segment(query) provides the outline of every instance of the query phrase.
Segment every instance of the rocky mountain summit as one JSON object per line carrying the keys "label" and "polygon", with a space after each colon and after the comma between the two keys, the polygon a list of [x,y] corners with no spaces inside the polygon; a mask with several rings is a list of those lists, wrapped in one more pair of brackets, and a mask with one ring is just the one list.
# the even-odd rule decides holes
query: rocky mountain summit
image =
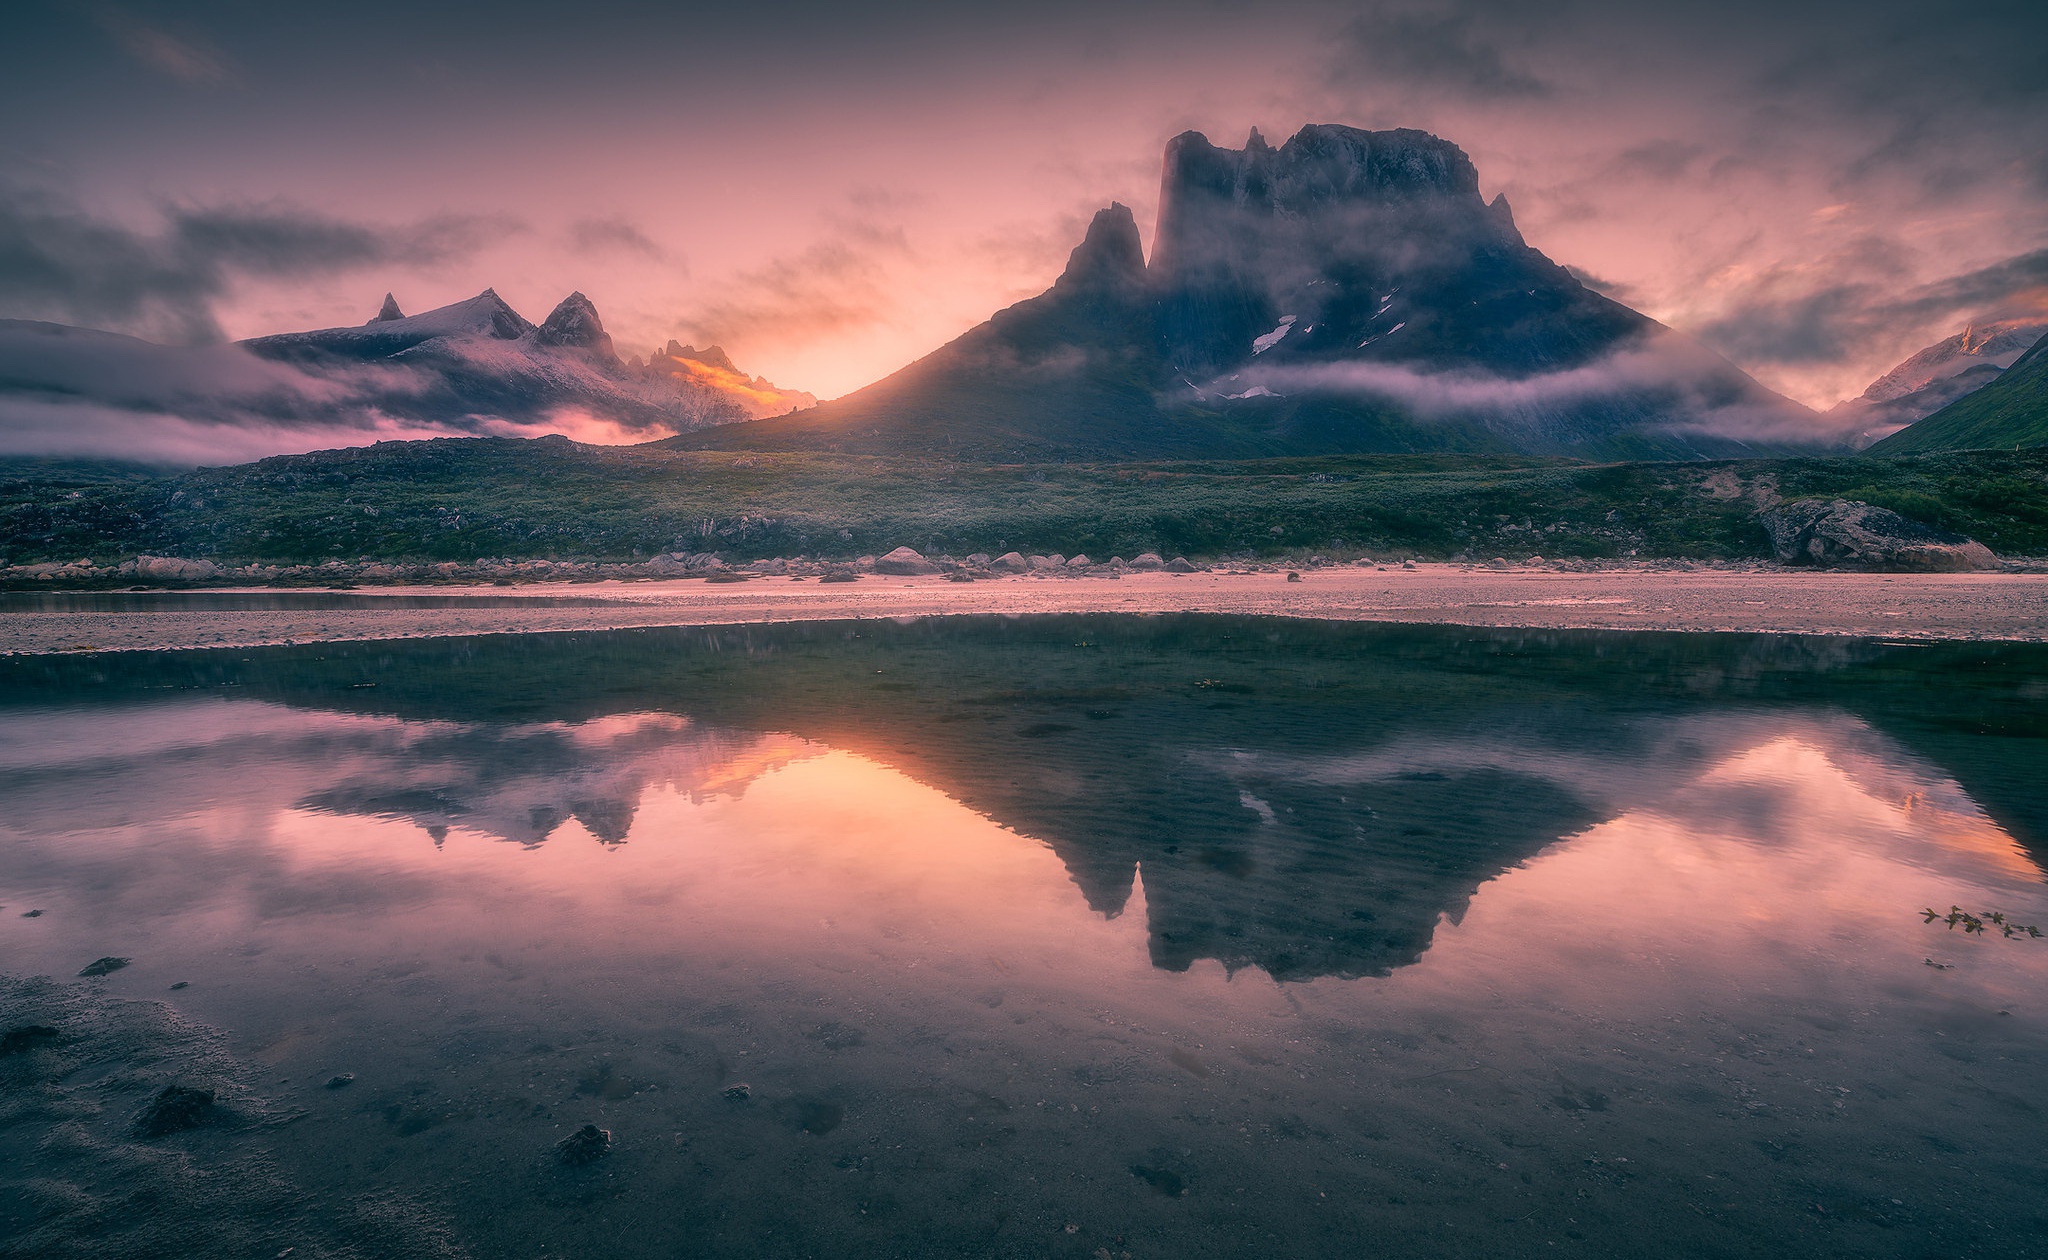
{"label": "rocky mountain summit", "polygon": [[734,448],[821,447],[867,453],[939,452],[984,458],[1227,457],[1309,453],[1448,450],[1616,458],[1685,458],[1822,449],[1828,441],[1812,412],[1768,390],[1702,346],[1589,289],[1522,239],[1504,197],[1482,199],[1477,170],[1458,146],[1426,132],[1309,125],[1276,149],[1255,130],[1242,149],[1221,148],[1194,131],[1168,142],[1152,257],[1146,260],[1132,212],[1116,202],[1098,213],[1055,284],[879,383],[797,417],[703,430],[677,445]]}

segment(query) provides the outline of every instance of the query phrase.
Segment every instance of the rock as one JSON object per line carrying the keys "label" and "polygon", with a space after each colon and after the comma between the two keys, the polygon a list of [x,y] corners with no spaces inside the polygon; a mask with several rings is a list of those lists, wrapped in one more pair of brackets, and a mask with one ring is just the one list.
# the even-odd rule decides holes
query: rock
{"label": "rock", "polygon": [[748,580],[745,574],[721,569],[707,573],[704,580],[707,584],[731,584],[742,583]]}
{"label": "rock", "polygon": [[964,562],[971,566],[986,567],[991,564],[991,557],[984,553],[977,552],[967,556]]}
{"label": "rock", "polygon": [[1502,557],[1494,557],[1487,562],[1487,567],[1496,570],[1506,570],[1511,567],[1508,561]]}
{"label": "rock", "polygon": [[853,582],[859,580],[859,574],[852,565],[836,565],[829,567],[819,580],[823,583],[836,583]]}
{"label": "rock", "polygon": [[1010,551],[989,562],[989,568],[1015,573],[1026,571],[1031,567],[1025,557],[1014,551]]}
{"label": "rock", "polygon": [[1064,563],[1064,567],[1075,569],[1084,569],[1092,566],[1094,562],[1084,552],[1068,559]]}
{"label": "rock", "polygon": [[1401,568],[1405,570],[1413,570],[1417,568],[1417,565],[1412,561],[1402,561]]}
{"label": "rock", "polygon": [[170,985],[169,988],[172,991],[182,990],[188,987],[190,982],[181,980]]}
{"label": "rock", "polygon": [[344,1088],[354,1082],[355,1078],[354,1074],[346,1072],[331,1077],[323,1087],[329,1090],[336,1090]]}
{"label": "rock", "polygon": [[134,1132],[145,1137],[158,1137],[198,1127],[208,1122],[214,1116],[215,1091],[171,1085],[163,1088],[146,1104],[133,1123]]}
{"label": "rock", "polygon": [[611,1143],[611,1134],[593,1124],[587,1124],[579,1130],[556,1144],[557,1157],[562,1163],[579,1166],[591,1163],[607,1154]]}
{"label": "rock", "polygon": [[751,1096],[751,1089],[749,1085],[743,1082],[737,1082],[726,1087],[721,1091],[723,1098],[732,1101],[747,1101]]}
{"label": "rock", "polygon": [[892,575],[924,575],[938,573],[938,567],[913,549],[903,545],[874,560],[874,572]]}
{"label": "rock", "polygon": [[130,965],[132,958],[107,956],[99,959],[89,964],[77,974],[81,977],[96,977],[106,975]]}
{"label": "rock", "polygon": [[1039,571],[1058,567],[1058,562],[1047,556],[1034,554],[1028,557],[1026,561],[1027,568],[1032,571]]}
{"label": "rock", "polygon": [[1943,531],[1890,510],[1859,501],[1807,499],[1783,504],[1761,512],[1759,519],[1770,538],[1777,561],[1786,565],[1895,571],[1950,572],[1996,569],[1999,561],[1987,547],[1964,536]]}
{"label": "rock", "polygon": [[1297,571],[1289,570],[1286,574],[1286,581],[1292,583],[1298,583],[1303,581],[1301,574]]}
{"label": "rock", "polygon": [[1130,567],[1135,570],[1146,571],[1163,570],[1166,566],[1166,562],[1161,556],[1153,552],[1142,552],[1130,561]]}
{"label": "rock", "polygon": [[1190,562],[1185,557],[1177,556],[1164,565],[1165,571],[1177,573],[1193,573],[1199,571],[1197,567]]}

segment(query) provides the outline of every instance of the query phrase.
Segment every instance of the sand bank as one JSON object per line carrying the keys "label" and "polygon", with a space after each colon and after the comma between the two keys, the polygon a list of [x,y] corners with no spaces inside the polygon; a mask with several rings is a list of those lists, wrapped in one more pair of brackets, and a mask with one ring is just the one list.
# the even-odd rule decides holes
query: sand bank
{"label": "sand bank", "polygon": [[961,583],[938,577],[867,577],[849,584],[767,577],[728,585],[689,580],[530,587],[432,587],[337,593],[255,591],[111,596],[25,596],[0,603],[0,652],[126,651],[645,627],[976,614],[1193,612],[1502,627],[1793,633],[1897,638],[2048,641],[2048,573],[1924,575],[1778,571],[1624,571],[1476,570],[1453,565],[1422,565],[1412,569],[1334,568],[1304,571],[1297,582],[1280,573],[1133,574],[1119,578],[1019,578]]}

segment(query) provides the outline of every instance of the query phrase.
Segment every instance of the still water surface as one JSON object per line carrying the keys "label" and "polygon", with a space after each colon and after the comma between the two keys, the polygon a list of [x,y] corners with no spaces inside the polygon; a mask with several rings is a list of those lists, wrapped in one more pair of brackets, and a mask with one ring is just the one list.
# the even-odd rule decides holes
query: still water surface
{"label": "still water surface", "polygon": [[[2040,1255],[2047,1235],[2048,941],[1924,922],[1953,904],[2048,929],[2047,650],[1754,637],[1397,629],[1239,618],[1059,618],[676,630],[0,662],[0,1022],[59,1031],[0,1057],[0,1254],[443,1255],[1332,1255],[1424,1248],[1450,1255]],[[219,1103],[198,1129],[141,1139],[130,1121],[164,1083],[212,1087]],[[602,1159],[565,1165],[554,1144],[587,1123],[613,1135]],[[75,973],[107,955],[132,962],[98,979]]]}

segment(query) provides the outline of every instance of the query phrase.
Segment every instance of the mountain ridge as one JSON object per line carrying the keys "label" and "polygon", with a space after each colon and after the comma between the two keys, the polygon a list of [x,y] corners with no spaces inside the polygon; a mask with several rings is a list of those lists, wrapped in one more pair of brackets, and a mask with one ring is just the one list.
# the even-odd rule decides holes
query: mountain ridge
{"label": "mountain ridge", "polygon": [[1098,212],[1055,283],[877,383],[798,416],[707,428],[670,440],[680,448],[828,449],[869,454],[933,453],[990,459],[1239,457],[1356,452],[1462,451],[1606,458],[1695,458],[1813,451],[1834,446],[1813,412],[1773,393],[1712,352],[1585,286],[1522,239],[1505,198],[1482,200],[1476,168],[1456,144],[1416,130],[1373,131],[1316,123],[1273,149],[1254,128],[1243,149],[1222,149],[1193,131],[1167,142],[1152,258],[1143,259],[1134,217],[1118,202]]}

